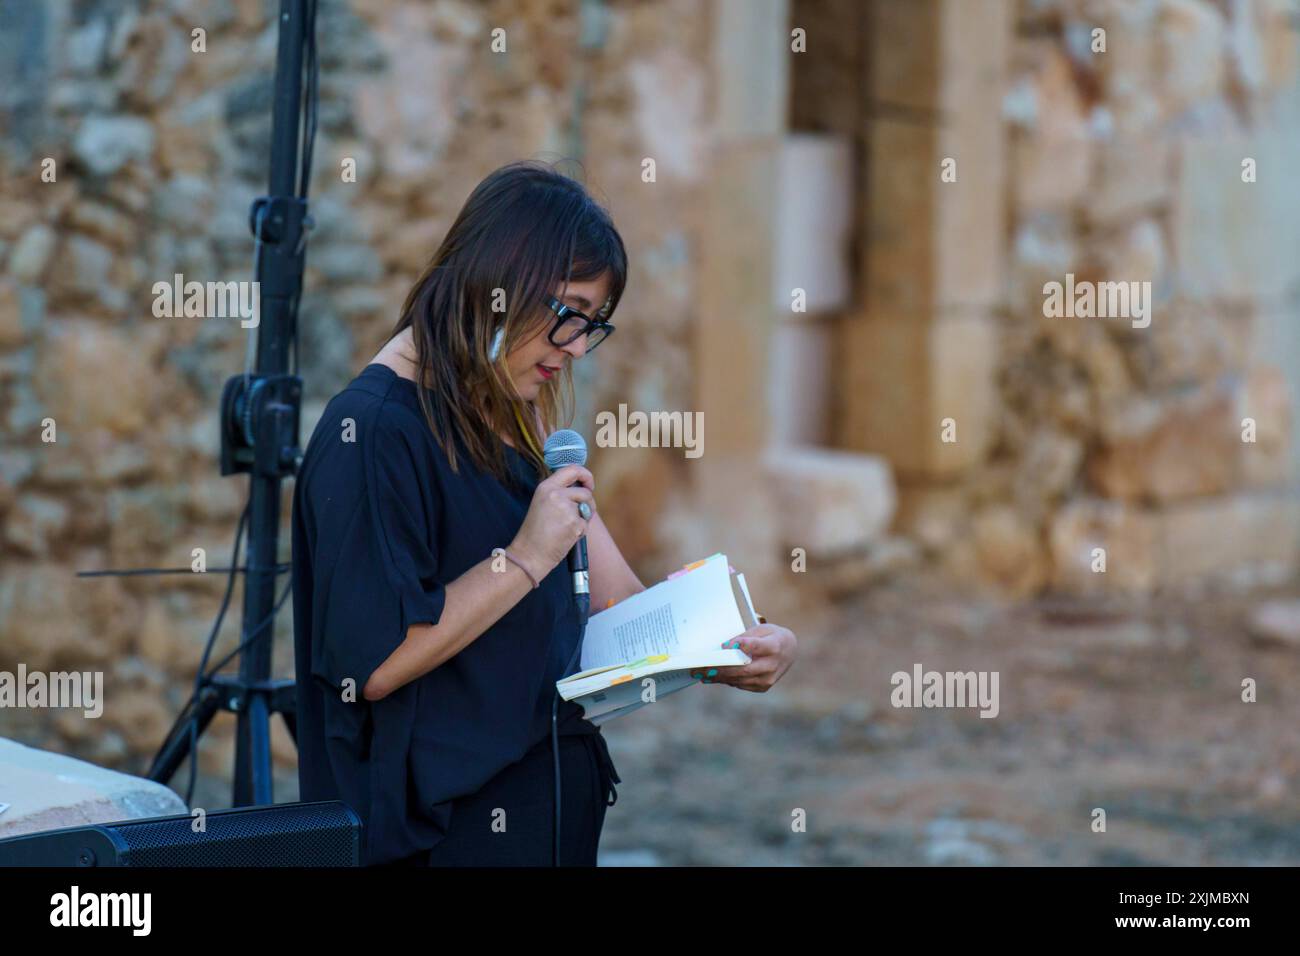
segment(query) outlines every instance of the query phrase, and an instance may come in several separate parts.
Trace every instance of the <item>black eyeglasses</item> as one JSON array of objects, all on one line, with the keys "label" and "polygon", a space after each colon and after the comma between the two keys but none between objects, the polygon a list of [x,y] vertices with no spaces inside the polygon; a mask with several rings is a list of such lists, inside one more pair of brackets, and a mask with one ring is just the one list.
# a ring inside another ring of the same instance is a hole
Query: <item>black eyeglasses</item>
[{"label": "black eyeglasses", "polygon": [[556,315],[556,321],[549,333],[548,339],[555,347],[563,347],[575,341],[583,335],[587,336],[586,352],[590,352],[616,330],[613,325],[602,320],[592,319],[583,313],[564,304],[554,297],[550,297],[546,304]]}]

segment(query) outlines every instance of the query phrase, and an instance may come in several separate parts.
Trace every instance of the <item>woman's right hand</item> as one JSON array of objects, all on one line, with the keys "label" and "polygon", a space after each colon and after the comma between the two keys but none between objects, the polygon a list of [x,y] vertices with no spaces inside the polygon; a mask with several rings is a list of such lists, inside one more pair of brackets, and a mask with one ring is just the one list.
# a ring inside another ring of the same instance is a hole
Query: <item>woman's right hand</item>
[{"label": "woman's right hand", "polygon": [[588,521],[582,518],[578,509],[579,503],[585,502],[594,516],[596,509],[593,495],[594,479],[590,471],[581,466],[569,465],[561,468],[538,484],[524,522],[510,547],[527,565],[539,581],[566,557],[579,538],[586,533]]}]

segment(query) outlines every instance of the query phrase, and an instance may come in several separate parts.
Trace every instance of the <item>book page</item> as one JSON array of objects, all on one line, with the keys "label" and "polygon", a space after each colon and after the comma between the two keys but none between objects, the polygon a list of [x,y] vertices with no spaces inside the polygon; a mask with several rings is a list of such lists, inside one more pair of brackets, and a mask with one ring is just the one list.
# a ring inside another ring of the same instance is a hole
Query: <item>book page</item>
[{"label": "book page", "polygon": [[742,622],[747,630],[757,626],[758,622],[756,613],[750,600],[743,573],[733,572],[731,576],[733,587],[733,593],[742,617]]},{"label": "book page", "polygon": [[656,700],[695,682],[689,670],[679,670],[625,682],[606,689],[578,698],[577,702],[583,707],[585,719],[591,720],[595,717],[641,701],[645,693],[647,680],[652,680]]},{"label": "book page", "polygon": [[580,667],[582,671],[635,661],[651,655],[673,655],[687,651],[712,649],[745,630],[731,588],[727,561],[724,555],[716,555],[697,568],[683,575],[657,584],[590,618],[584,640]]},{"label": "book page", "polygon": [[624,665],[596,668],[557,681],[556,686],[565,700],[574,700],[606,690],[627,682],[680,670],[744,665],[752,659],[739,648],[724,648],[720,646],[709,650],[684,650],[671,656],[657,655],[634,662],[635,666]]},{"label": "book page", "polygon": [[[599,726],[611,720],[624,716],[637,710],[649,703],[638,698],[631,703],[613,710],[603,711],[588,718],[593,725]],[[696,683],[693,679],[686,683],[676,685],[658,695],[659,700],[668,695]]]}]

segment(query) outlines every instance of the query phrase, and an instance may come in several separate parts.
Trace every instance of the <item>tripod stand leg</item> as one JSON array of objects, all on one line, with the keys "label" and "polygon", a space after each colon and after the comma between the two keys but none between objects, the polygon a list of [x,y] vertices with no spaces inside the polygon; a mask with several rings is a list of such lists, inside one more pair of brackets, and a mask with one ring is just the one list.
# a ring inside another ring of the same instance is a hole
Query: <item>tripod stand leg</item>
[{"label": "tripod stand leg", "polygon": [[238,757],[234,787],[234,806],[268,805],[273,803],[269,730],[269,710],[266,696],[262,693],[252,693],[247,697],[248,707],[238,715],[236,752]]},{"label": "tripod stand leg", "polygon": [[146,778],[166,785],[187,757],[192,756],[190,750],[190,735],[186,729],[192,720],[196,723],[194,738],[200,737],[220,708],[220,693],[210,686],[201,693],[192,711],[191,720],[179,720],[174,727],[172,736],[167,740],[156,756]]}]

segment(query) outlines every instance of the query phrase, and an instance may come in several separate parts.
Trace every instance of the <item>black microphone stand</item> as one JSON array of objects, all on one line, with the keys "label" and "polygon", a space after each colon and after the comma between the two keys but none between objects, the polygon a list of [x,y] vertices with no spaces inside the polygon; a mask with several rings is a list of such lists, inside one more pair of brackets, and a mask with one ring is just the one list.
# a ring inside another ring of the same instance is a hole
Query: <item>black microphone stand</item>
[{"label": "black microphone stand", "polygon": [[[166,783],[187,756],[194,760],[196,740],[219,710],[237,714],[237,731],[232,806],[273,804],[269,721],[272,714],[280,713],[296,741],[294,681],[271,679],[274,617],[279,606],[275,594],[278,543],[282,481],[295,473],[303,455],[298,443],[302,382],[296,374],[296,328],[308,230],[307,193],[316,120],[317,66],[315,44],[316,0],[281,0],[269,170],[269,194],[253,201],[249,222],[256,244],[255,276],[261,290],[255,361],[245,373],[227,380],[221,400],[221,474],[249,473],[249,541],[244,583],[239,675],[200,675],[196,693],[154,760],[148,778]],[[303,65],[308,69],[308,113],[303,127]]]}]

